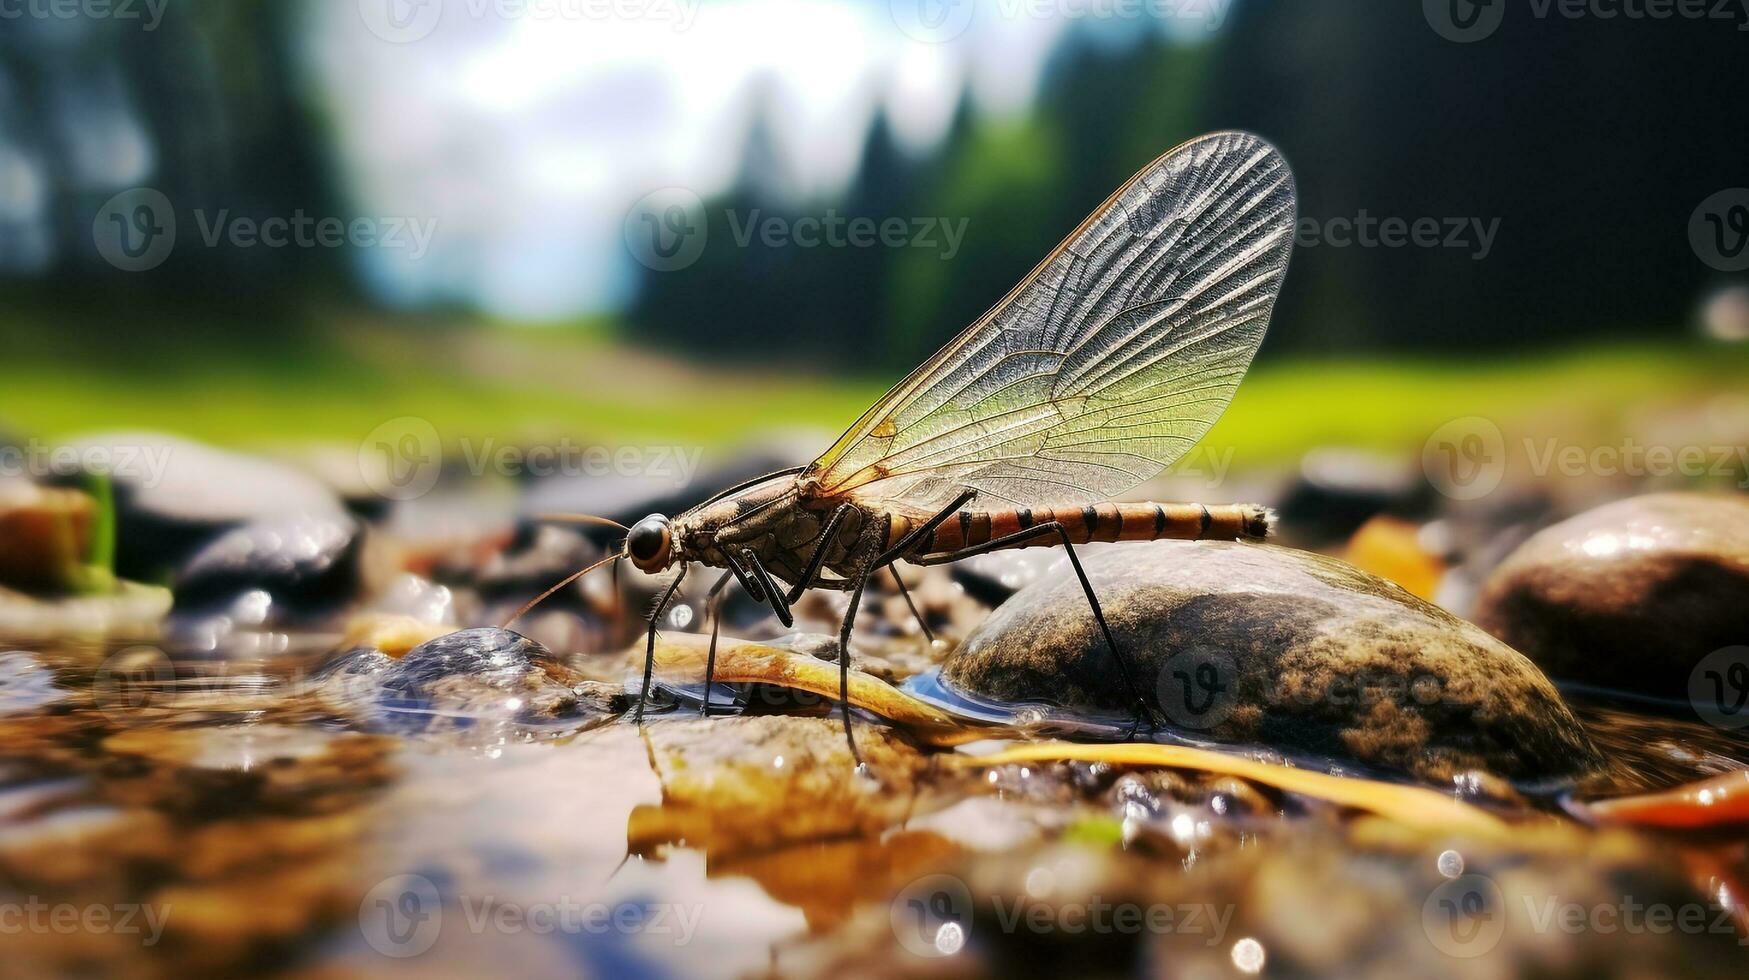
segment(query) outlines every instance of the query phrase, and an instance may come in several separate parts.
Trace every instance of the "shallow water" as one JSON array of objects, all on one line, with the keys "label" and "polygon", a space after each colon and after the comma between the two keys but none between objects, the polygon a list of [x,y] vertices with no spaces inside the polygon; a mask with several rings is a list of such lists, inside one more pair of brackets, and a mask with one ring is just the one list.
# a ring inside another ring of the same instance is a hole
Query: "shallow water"
[{"label": "shallow water", "polygon": [[[1345,811],[1227,777],[1131,772],[1097,763],[1046,764],[961,773],[900,739],[883,749],[876,723],[858,730],[875,776],[854,774],[826,702],[755,696],[750,716],[700,719],[691,704],[654,711],[643,730],[616,716],[580,710],[561,717],[529,718],[519,695],[485,692],[463,710],[400,728],[358,708],[357,688],[336,688],[311,659],[277,660],[269,670],[97,646],[64,646],[0,662],[0,889],[19,907],[111,909],[106,927],[24,929],[4,936],[9,976],[224,976],[257,970],[299,977],[532,975],[673,976],[840,972],[928,972],[944,964],[914,956],[894,918],[907,888],[941,871],[999,894],[1010,864],[1077,840],[1089,896],[1136,877],[1190,884],[1200,863],[1250,870],[1208,882],[1206,893],[1249,915],[1263,899],[1234,883],[1307,872],[1306,841],[1353,855],[1443,852],[1439,841],[1383,842]],[[1574,698],[1587,730],[1617,765],[1607,780],[1582,788],[1589,797],[1670,786],[1746,765],[1749,738],[1595,697]],[[1741,834],[1635,837],[1616,856],[1728,904],[1749,868]],[[963,714],[1086,739],[1120,735],[1118,720],[1077,720],[1034,706],[1007,718],[921,674],[907,688]],[[1550,802],[1485,791],[1470,796],[1498,812],[1585,834]],[[972,973],[1013,961],[1037,936],[983,936]],[[1377,890],[1344,872],[1318,886],[1321,902],[1365,908]],[[1433,944],[1409,942],[1394,954],[1401,965],[1438,973],[1460,964]],[[1229,934],[1212,947],[1226,971],[1253,949]],[[619,676],[627,662],[612,658],[576,665],[580,676]],[[1286,933],[1262,944],[1290,964],[1304,937]],[[1595,936],[1537,934],[1541,945],[1588,945]],[[720,711],[747,688],[720,687],[712,696]],[[410,701],[389,711],[424,712]]]}]

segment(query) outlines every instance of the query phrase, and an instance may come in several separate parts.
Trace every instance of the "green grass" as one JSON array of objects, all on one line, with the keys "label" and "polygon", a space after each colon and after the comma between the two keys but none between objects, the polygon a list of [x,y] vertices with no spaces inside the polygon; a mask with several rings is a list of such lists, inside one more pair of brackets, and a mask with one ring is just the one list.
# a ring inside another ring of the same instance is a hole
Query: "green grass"
[{"label": "green grass", "polygon": [[[431,421],[448,441],[491,436],[503,442],[571,437],[613,444],[637,440],[717,447],[776,428],[812,427],[837,431],[852,421],[896,378],[837,379],[802,370],[735,370],[683,364],[615,347],[600,329],[405,328],[374,321],[342,321],[319,340],[263,345],[244,341],[187,343],[169,331],[157,344],[87,357],[66,343],[18,344],[0,398],[0,427],[51,439],[96,429],[137,428],[172,431],[239,449],[316,442],[354,444],[385,419],[412,415]],[[1338,444],[1387,450],[1418,447],[1431,431],[1452,418],[1481,414],[1506,427],[1530,418],[1565,433],[1618,431],[1627,412],[1661,404],[1684,405],[1740,389],[1749,351],[1694,344],[1618,346],[1490,360],[1421,359],[1267,361],[1254,371],[1206,443],[1235,449],[1242,465],[1289,459],[1309,446]]]}]

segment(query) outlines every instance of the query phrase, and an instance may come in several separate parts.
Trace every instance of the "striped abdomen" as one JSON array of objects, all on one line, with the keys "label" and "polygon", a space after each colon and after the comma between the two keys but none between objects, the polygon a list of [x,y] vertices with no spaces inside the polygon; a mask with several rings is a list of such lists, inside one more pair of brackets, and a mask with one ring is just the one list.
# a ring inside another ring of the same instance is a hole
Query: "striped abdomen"
[{"label": "striped abdomen", "polygon": [[[944,522],[911,551],[917,555],[938,554],[987,543],[1054,520],[1062,525],[1072,543],[1160,540],[1227,540],[1265,537],[1269,531],[1269,511],[1260,505],[1232,505],[1166,504],[1146,502],[1027,509],[1021,508],[979,512],[962,512]],[[894,515],[888,545],[894,546],[911,528],[923,523]],[[1038,535],[1006,547],[1053,546],[1062,542],[1055,533]]]}]

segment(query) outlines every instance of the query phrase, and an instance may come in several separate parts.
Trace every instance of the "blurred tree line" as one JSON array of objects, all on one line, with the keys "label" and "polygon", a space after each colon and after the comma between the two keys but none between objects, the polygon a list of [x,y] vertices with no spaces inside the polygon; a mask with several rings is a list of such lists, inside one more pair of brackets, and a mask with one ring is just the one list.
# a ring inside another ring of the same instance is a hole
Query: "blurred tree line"
[{"label": "blurred tree line", "polygon": [[[704,256],[682,271],[645,274],[624,322],[628,338],[704,356],[796,360],[885,373],[908,368],[985,310],[1135,169],[1177,142],[1216,128],[1248,128],[1277,142],[1297,171],[1304,219],[1376,217],[1498,220],[1492,248],[1338,248],[1318,241],[1298,250],[1267,351],[1462,350],[1631,332],[1654,335],[1682,330],[1698,294],[1721,279],[1689,249],[1686,229],[1696,205],[1718,190],[1749,185],[1749,135],[1735,94],[1746,43],[1735,22],[1542,17],[1515,3],[1495,35],[1470,45],[1445,40],[1430,27],[1419,4],[1350,0],[1240,0],[1219,32],[1203,43],[1173,43],[1150,31],[1119,44],[1093,25],[1076,26],[1052,58],[1034,111],[1020,118],[989,119],[963,103],[942,143],[921,158],[902,151],[883,118],[870,127],[856,178],[839,200],[793,203],[774,191],[785,179],[769,136],[769,101],[754,116],[738,186],[706,207],[714,219]],[[117,189],[149,182],[187,211],[229,208],[233,214],[349,214],[341,165],[295,64],[301,5],[274,0],[183,0],[153,33],[119,21],[8,20],[0,34],[0,164],[24,160],[43,180],[45,218],[0,211],[0,272],[11,300],[102,301],[137,315],[207,303],[268,318],[318,302],[369,303],[351,257],[342,249],[180,249],[150,277],[112,270],[92,249],[91,216]],[[965,219],[966,239],[950,262],[935,248],[804,248],[737,243],[719,215],[820,216],[828,207],[845,216]],[[149,156],[137,173],[121,173],[132,149]]]},{"label": "blurred tree line", "polygon": [[[92,224],[107,200],[123,189],[144,185],[164,193],[179,216],[178,238],[194,239],[200,233],[188,216],[196,210],[256,218],[294,213],[347,214],[341,180],[321,123],[295,68],[298,5],[277,0],[175,0],[147,30],[147,5],[135,2],[126,17],[12,17],[0,29],[0,155],[41,192],[26,212],[0,216],[0,271],[11,299],[60,311],[90,308],[97,313],[126,312],[122,320],[62,318],[69,331],[110,333],[123,342],[139,333],[139,319],[162,315],[189,332],[202,328],[202,307],[236,311],[238,302],[279,329],[296,329],[297,311],[314,299],[360,300],[349,256],[337,249],[178,248],[148,276],[113,269],[95,249]],[[213,329],[235,331],[235,324],[220,322]],[[264,331],[253,342],[273,339]]]},{"label": "blurred tree line", "polygon": [[[1048,68],[1035,112],[1020,120],[989,120],[964,105],[943,143],[926,159],[910,159],[894,145],[884,119],[870,129],[859,174],[841,200],[789,205],[762,193],[765,126],[754,124],[741,186],[707,205],[711,234],[701,260],[679,272],[647,272],[628,321],[638,339],[707,354],[768,359],[776,352],[844,367],[904,371],[995,302],[1093,208],[1143,164],[1179,142],[1212,129],[1247,128],[1276,142],[1297,171],[1303,225],[1388,218],[1439,220],[1440,247],[1334,247],[1315,232],[1302,237],[1266,351],[1351,352],[1362,349],[1482,352],[1490,347],[1683,332],[1698,295],[1721,279],[1689,249],[1688,222],[1697,204],[1720,189],[1749,185],[1749,136],[1734,89],[1748,44],[1731,21],[1534,18],[1534,5],[1513,5],[1495,36],[1468,44],[1450,42],[1432,30],[1419,4],[1350,0],[1245,0],[1212,42],[1183,45],[1151,34],[1125,47],[1073,30]],[[932,249],[741,247],[722,227],[722,214],[821,215],[828,206],[845,215],[966,218],[965,245],[951,262]],[[1485,253],[1473,224],[1462,242],[1443,243],[1457,220],[1497,226]]]}]

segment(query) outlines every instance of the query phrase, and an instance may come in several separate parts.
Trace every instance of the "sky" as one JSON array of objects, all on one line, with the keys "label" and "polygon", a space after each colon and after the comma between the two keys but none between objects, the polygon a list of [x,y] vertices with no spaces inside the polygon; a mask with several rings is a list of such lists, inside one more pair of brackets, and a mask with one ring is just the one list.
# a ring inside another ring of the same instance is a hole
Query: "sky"
[{"label": "sky", "polygon": [[963,91],[980,113],[998,117],[1025,111],[1035,97],[1048,56],[1071,27],[1112,44],[1155,29],[1192,43],[1220,29],[1234,0],[356,0],[309,5],[303,56],[316,97],[332,122],[352,204],[363,217],[437,219],[430,253],[415,260],[404,250],[364,250],[365,279],[384,300],[401,303],[460,302],[513,321],[561,320],[614,309],[629,300],[636,268],[622,241],[622,224],[636,201],[655,190],[680,187],[706,199],[733,183],[756,107],[766,107],[787,190],[796,202],[828,199],[851,179],[872,117],[884,107],[902,147],[924,153],[944,135]]}]

